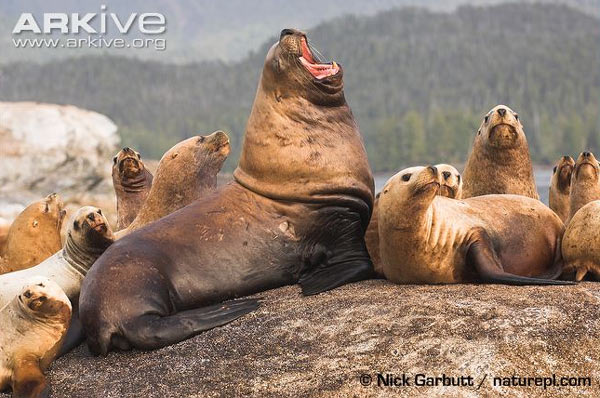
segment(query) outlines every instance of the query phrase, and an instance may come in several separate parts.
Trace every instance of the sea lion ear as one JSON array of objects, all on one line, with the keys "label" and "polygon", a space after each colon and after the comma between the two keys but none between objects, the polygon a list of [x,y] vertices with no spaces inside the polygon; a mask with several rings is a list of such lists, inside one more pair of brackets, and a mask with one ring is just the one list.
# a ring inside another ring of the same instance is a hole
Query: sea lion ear
[{"label": "sea lion ear", "polygon": [[49,208],[49,204],[47,203],[45,203],[44,213],[48,213],[50,209]]},{"label": "sea lion ear", "polygon": [[113,164],[116,164],[117,162],[117,156],[114,156],[113,159]]},{"label": "sea lion ear", "polygon": [[79,230],[80,228],[80,224],[79,220],[74,220],[73,225],[73,226],[75,230]]},{"label": "sea lion ear", "polygon": [[481,129],[479,129],[477,133],[477,135],[480,135],[481,133]]},{"label": "sea lion ear", "polygon": [[557,166],[554,166],[553,171],[553,173],[556,173],[557,169]]}]

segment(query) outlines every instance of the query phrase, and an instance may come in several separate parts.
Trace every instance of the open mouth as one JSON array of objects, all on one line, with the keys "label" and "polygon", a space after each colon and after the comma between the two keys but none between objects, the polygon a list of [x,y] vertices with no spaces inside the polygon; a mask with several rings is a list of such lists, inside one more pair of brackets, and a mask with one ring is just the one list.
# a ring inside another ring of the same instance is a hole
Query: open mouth
[{"label": "open mouth", "polygon": [[320,63],[316,62],[308,45],[306,38],[302,37],[301,40],[301,46],[302,54],[299,58],[303,66],[308,70],[311,75],[317,79],[323,79],[334,75],[338,73],[340,68],[335,62],[329,63]]}]

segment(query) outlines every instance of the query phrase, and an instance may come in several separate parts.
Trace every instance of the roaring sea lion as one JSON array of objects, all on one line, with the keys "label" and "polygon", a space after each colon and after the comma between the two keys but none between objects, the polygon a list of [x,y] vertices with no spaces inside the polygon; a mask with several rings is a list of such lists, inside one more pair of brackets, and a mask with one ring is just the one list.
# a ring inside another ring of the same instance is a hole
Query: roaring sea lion
[{"label": "roaring sea lion", "polygon": [[463,172],[464,185],[463,190],[463,197],[467,198],[490,194],[511,194],[527,196],[535,199],[539,199],[534,177],[527,140],[521,123],[518,114],[505,105],[498,105],[488,112],[485,116],[474,140],[472,149]]},{"label": "roaring sea lion", "polygon": [[153,349],[173,344],[210,328],[227,323],[256,308],[256,300],[243,300],[208,306],[221,301],[299,282],[304,294],[315,294],[347,283],[373,277],[373,269],[364,242],[364,235],[372,209],[374,184],[361,137],[351,111],[344,98],[342,68],[335,63],[318,63],[313,56],[304,33],[286,28],[281,33],[280,40],[269,50],[246,129],[240,162],[234,173],[235,180],[187,206],[116,241],[96,262],[83,282],[80,300],[80,315],[91,353],[103,354],[112,349]]},{"label": "roaring sea lion", "polygon": [[570,209],[570,191],[571,177],[575,162],[570,156],[563,156],[554,167],[549,190],[549,207],[560,217],[563,222],[566,222],[569,217]]},{"label": "roaring sea lion", "polygon": [[[374,203],[373,213],[365,235],[365,239],[368,251],[374,266],[374,270],[379,276],[383,276],[383,272],[381,260],[379,252],[378,210],[378,204],[380,193],[378,193]],[[441,186],[438,195],[460,200],[462,196],[462,179],[460,174],[457,169],[450,165],[446,164],[439,164],[435,166],[441,174]]]},{"label": "roaring sea lion", "polygon": [[16,271],[28,268],[38,264],[56,252],[61,248],[60,232],[65,213],[62,200],[57,194],[53,193],[42,199],[29,205],[13,222],[9,230],[3,258],[0,264],[0,274]]},{"label": "roaring sea lion", "polygon": [[36,398],[47,397],[49,392],[44,373],[57,354],[68,328],[72,311],[71,304],[65,294],[56,283],[46,278],[40,277],[33,277],[9,303],[0,310],[0,392],[11,388],[15,398]]},{"label": "roaring sea lion", "polygon": [[600,234],[597,233],[600,228],[600,200],[596,200],[588,203],[580,209],[571,219],[566,229],[562,242],[562,250],[565,266],[565,275],[575,271],[575,279],[580,282],[590,271],[596,280],[600,281]]},{"label": "roaring sea lion", "polygon": [[120,230],[128,227],[136,217],[147,197],[152,186],[153,176],[147,169],[144,164],[139,153],[128,147],[124,147],[113,159],[112,176],[117,202],[117,229]]},{"label": "roaring sea lion", "polygon": [[577,212],[577,211],[588,203],[592,201],[600,199],[600,166],[593,153],[585,151],[581,153],[578,158],[571,176],[569,221]]},{"label": "roaring sea lion", "polygon": [[539,276],[557,278],[562,271],[560,239],[564,230],[564,225],[554,212],[537,200],[517,195],[490,195],[461,200],[450,199],[438,195],[441,178],[436,166],[407,168],[394,176],[387,182],[380,196],[378,218],[380,242],[380,254],[385,277],[394,283],[432,284],[477,281],[512,284],[562,284],[566,282],[535,278]]},{"label": "roaring sea lion", "polygon": [[159,163],[153,183],[147,198],[134,221],[126,228],[116,233],[116,237],[120,238],[141,227],[165,216],[187,205],[216,188],[217,184],[217,175],[220,170],[230,151],[229,137],[223,131],[217,131],[207,136],[196,136],[183,141],[177,144],[164,154]]}]

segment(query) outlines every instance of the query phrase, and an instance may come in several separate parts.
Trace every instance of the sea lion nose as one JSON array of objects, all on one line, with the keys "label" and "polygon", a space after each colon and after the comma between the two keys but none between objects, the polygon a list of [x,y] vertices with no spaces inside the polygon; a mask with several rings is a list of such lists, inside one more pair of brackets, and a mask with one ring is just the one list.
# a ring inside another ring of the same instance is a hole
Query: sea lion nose
[{"label": "sea lion nose", "polygon": [[442,172],[442,176],[443,174],[444,179],[448,179],[451,175],[451,173],[447,171],[443,171],[445,172]]},{"label": "sea lion nose", "polygon": [[506,109],[504,108],[499,108],[497,111],[500,116],[503,117],[504,117],[506,113]]},{"label": "sea lion nose", "polygon": [[434,166],[428,166],[428,169],[433,173],[437,175],[438,171],[438,169]]},{"label": "sea lion nose", "polygon": [[297,31],[293,29],[286,28],[281,31],[280,37],[280,41],[287,35],[294,35]]},{"label": "sea lion nose", "polygon": [[586,151],[587,152],[583,152],[583,156],[587,158],[588,157],[590,157],[591,153]]}]

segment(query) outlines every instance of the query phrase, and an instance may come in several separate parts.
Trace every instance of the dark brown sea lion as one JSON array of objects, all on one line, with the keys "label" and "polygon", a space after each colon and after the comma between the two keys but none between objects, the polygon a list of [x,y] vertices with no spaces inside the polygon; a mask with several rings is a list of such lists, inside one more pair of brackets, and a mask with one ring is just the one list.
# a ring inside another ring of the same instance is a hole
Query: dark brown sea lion
[{"label": "dark brown sea lion", "polygon": [[217,131],[207,136],[194,136],[177,144],[164,154],[159,163],[150,191],[146,200],[135,219],[128,227],[116,233],[116,237],[120,238],[141,227],[176,211],[215,189],[217,185],[217,176],[230,151],[229,137],[223,131]]},{"label": "dark brown sea lion", "polygon": [[380,195],[378,220],[380,241],[380,253],[385,278],[396,283],[434,284],[443,283],[457,283],[477,281],[513,284],[563,284],[567,282],[543,279],[537,277],[557,278],[562,272],[560,240],[565,227],[556,214],[538,200],[518,195],[488,195],[462,200],[457,200],[437,195],[441,180],[438,170],[433,166],[412,168],[401,171],[389,180]]},{"label": "dark brown sea lion", "polygon": [[463,172],[464,183],[463,192],[463,198],[492,194],[513,194],[527,196],[539,200],[527,140],[517,113],[504,105],[498,105],[486,114],[474,140],[472,149]]},{"label": "dark brown sea lion", "polygon": [[54,254],[62,248],[60,232],[65,214],[63,202],[57,194],[53,193],[42,199],[29,205],[13,222],[9,230],[3,257],[0,263],[0,274],[17,271],[35,266]]},{"label": "dark brown sea lion", "polygon": [[130,225],[136,217],[147,197],[152,186],[153,176],[147,169],[144,164],[139,153],[128,147],[124,147],[113,159],[112,178],[117,201],[117,230],[123,229]]},{"label": "dark brown sea lion", "polygon": [[572,217],[577,213],[577,211],[588,203],[592,201],[600,199],[600,166],[593,153],[585,151],[581,153],[578,158],[571,176],[569,221],[567,219],[567,224]]},{"label": "dark brown sea lion", "polygon": [[44,277],[36,276],[26,281],[20,288],[19,294],[0,310],[0,392],[10,388],[14,398],[37,398],[48,397],[49,391],[44,373],[56,356],[69,326],[72,310],[70,301],[60,287],[54,282]]},{"label": "dark brown sea lion", "polygon": [[373,277],[373,269],[364,242],[364,235],[372,209],[374,184],[361,137],[343,92],[342,68],[336,64],[316,63],[303,32],[286,29],[267,55],[246,131],[240,162],[234,174],[235,181],[181,209],[118,240],[97,260],[83,283],[80,301],[80,314],[90,350],[99,355],[113,349],[153,349],[175,343],[207,329],[227,323],[255,309],[258,303],[253,299],[210,305],[229,299],[299,282],[304,294],[316,294],[347,283]]},{"label": "dark brown sea lion", "polygon": [[566,222],[569,217],[570,209],[570,191],[571,177],[575,162],[570,156],[563,156],[557,163],[553,170],[553,173],[549,189],[549,207],[560,217],[563,222]]}]

